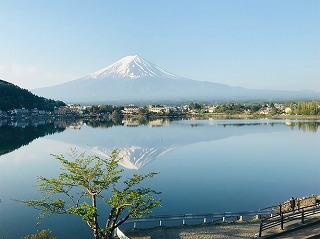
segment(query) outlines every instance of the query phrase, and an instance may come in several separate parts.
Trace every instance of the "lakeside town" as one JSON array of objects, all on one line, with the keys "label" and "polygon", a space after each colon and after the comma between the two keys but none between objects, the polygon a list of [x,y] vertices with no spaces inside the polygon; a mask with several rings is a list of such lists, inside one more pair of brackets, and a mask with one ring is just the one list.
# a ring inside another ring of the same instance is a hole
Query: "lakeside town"
[{"label": "lakeside town", "polygon": [[128,122],[141,119],[174,118],[265,118],[310,118],[318,118],[320,114],[320,102],[313,101],[308,102],[272,103],[248,103],[250,104],[238,103],[214,104],[213,105],[196,103],[192,103],[180,106],[157,105],[139,106],[132,104],[125,106],[102,105],[94,106],[87,106],[72,104],[56,107],[52,111],[36,109],[38,108],[30,109],[22,108],[5,111],[0,109],[0,126],[5,125],[9,125],[17,127],[35,126],[50,123],[62,119],[86,119],[102,121],[122,122],[124,120]]}]

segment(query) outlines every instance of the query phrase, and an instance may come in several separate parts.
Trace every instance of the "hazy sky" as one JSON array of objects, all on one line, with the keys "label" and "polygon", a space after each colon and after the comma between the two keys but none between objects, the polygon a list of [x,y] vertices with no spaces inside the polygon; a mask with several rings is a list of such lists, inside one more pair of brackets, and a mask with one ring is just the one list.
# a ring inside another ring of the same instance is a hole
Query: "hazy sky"
[{"label": "hazy sky", "polygon": [[165,0],[158,1],[142,0],[131,1],[110,0],[0,0],[0,78],[25,88],[30,89],[57,84],[79,78],[115,62],[125,56],[137,54],[170,72],[193,80],[209,81],[250,88],[286,89],[292,90],[307,89],[320,91],[320,0]]}]

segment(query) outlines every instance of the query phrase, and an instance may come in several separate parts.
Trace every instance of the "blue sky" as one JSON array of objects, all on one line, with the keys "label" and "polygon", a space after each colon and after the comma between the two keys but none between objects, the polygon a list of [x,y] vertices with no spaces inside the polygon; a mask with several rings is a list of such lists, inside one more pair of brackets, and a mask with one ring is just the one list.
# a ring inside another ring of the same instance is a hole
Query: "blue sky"
[{"label": "blue sky", "polygon": [[125,1],[71,0],[0,0],[0,78],[28,89],[53,85],[72,80],[87,75],[116,61],[127,55],[137,54],[170,72],[190,79],[215,82],[235,86],[257,89],[280,89],[295,90],[306,89],[320,91],[320,0],[191,0],[187,1],[173,0],[152,1],[148,0]]}]

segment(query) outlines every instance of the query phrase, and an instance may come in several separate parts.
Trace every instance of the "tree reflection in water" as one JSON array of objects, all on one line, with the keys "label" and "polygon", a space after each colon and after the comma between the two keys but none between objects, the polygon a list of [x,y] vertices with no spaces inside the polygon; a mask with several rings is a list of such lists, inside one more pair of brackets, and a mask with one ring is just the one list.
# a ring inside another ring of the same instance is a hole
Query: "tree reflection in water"
[{"label": "tree reflection in water", "polygon": [[[170,124],[170,121],[176,121],[181,119],[175,119],[165,118],[149,120],[146,118],[140,118],[116,119],[104,120],[90,119],[61,119],[53,121],[44,121],[38,122],[24,121],[19,122],[1,121],[0,124],[0,155],[6,154],[32,142],[35,139],[48,135],[63,132],[66,128],[81,129],[81,125],[85,125],[94,128],[109,128],[115,126],[119,126],[136,127],[140,125],[147,125],[151,127],[158,127]],[[277,124],[284,124],[293,129],[297,128],[305,132],[311,132],[316,133],[320,125],[320,121],[274,121],[270,123],[264,122],[252,122],[248,121],[248,123],[242,121],[242,123],[229,122],[226,119],[223,124],[219,124],[223,127],[235,127],[252,126],[268,124],[272,125]],[[198,126],[200,127],[204,125],[200,121],[195,121],[189,124],[192,127]]]}]

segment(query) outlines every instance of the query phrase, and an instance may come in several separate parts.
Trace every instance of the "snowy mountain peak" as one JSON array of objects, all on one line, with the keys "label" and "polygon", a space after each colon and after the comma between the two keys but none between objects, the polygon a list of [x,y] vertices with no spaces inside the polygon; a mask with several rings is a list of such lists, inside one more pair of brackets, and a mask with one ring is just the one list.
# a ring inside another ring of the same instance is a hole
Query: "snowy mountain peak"
[{"label": "snowy mountain peak", "polygon": [[127,56],[116,62],[115,63],[93,73],[93,74],[89,75],[94,78],[103,78],[107,77],[110,78],[125,78],[136,79],[144,77],[163,77],[175,79],[180,77],[166,71],[137,55]]}]

